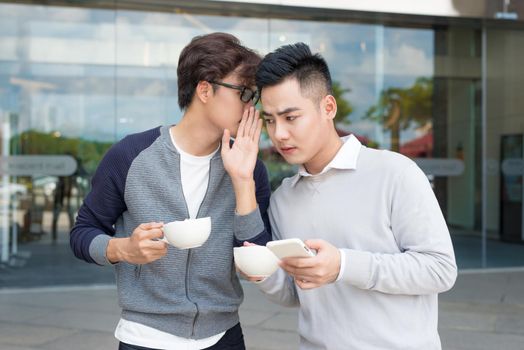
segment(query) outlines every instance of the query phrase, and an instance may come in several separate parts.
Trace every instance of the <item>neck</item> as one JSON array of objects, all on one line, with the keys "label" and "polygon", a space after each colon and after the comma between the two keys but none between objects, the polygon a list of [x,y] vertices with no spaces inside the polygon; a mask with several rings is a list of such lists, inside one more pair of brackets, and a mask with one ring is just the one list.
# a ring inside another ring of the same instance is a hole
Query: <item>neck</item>
[{"label": "neck", "polygon": [[323,148],[310,160],[304,164],[303,164],[308,173],[314,175],[319,173],[331,162],[338,152],[343,145],[342,141],[334,129],[333,130]]},{"label": "neck", "polygon": [[204,156],[212,153],[219,145],[222,135],[222,131],[210,124],[204,113],[196,108],[189,107],[179,123],[171,128],[170,130],[174,137],[178,146],[188,153],[195,156]]}]

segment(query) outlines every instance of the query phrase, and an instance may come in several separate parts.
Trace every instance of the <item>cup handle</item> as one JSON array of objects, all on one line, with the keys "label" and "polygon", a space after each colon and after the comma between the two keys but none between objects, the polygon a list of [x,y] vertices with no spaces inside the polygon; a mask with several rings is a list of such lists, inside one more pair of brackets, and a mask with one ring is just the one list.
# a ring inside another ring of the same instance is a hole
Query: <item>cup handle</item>
[{"label": "cup handle", "polygon": [[162,238],[156,240],[161,241],[162,241],[169,244],[168,240],[166,238],[164,232],[164,228],[162,227],[160,228],[162,232],[164,235]]}]

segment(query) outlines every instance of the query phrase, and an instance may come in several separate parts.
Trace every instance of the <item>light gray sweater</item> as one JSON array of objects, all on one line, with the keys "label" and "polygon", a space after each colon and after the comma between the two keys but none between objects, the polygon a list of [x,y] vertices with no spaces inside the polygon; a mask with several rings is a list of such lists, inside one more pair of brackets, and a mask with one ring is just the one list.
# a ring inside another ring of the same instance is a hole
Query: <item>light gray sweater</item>
[{"label": "light gray sweater", "polygon": [[300,305],[299,318],[300,349],[428,350],[441,348],[437,327],[438,317],[437,294],[453,287],[457,272],[452,244],[447,226],[427,178],[414,162],[397,153],[370,149],[360,145],[356,138],[350,137],[330,164],[331,169],[320,175],[303,177],[299,175],[285,180],[271,198],[269,213],[274,239],[298,237],[304,240],[318,238],[326,240],[343,251],[345,258],[342,275],[339,281],[313,290],[299,290],[290,277],[280,270],[258,285],[275,302],[290,306]]}]

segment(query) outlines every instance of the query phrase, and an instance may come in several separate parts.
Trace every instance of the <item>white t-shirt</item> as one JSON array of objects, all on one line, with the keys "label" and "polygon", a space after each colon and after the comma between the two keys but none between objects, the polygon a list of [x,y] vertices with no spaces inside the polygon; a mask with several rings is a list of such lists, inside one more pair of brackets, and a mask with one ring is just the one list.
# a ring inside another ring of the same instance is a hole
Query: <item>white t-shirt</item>
[{"label": "white t-shirt", "polygon": [[[207,338],[195,340],[180,337],[134,322],[125,320],[121,318],[115,331],[115,337],[122,342],[134,345],[151,348],[170,350],[195,350],[207,348],[217,343],[223,336],[225,332]],[[195,156],[183,151],[176,143],[171,132],[170,133],[172,142],[177,150],[180,154],[180,166],[182,187],[189,213],[190,218],[196,218],[199,209],[207,190],[209,179],[209,171],[210,161],[218,150],[218,148],[210,154],[205,156]]]}]

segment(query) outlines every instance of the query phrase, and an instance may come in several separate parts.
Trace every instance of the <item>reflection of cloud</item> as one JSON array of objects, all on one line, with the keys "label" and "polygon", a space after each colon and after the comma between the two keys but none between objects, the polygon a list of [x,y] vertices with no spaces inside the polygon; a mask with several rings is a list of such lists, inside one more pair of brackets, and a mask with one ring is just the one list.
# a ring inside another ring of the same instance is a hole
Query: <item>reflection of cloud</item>
[{"label": "reflection of cloud", "polygon": [[18,18],[22,19],[27,18],[44,18],[50,21],[56,20],[69,22],[82,21],[90,21],[90,12],[84,8],[64,7],[37,6],[29,4],[1,4],[1,17],[6,18]]},{"label": "reflection of cloud", "polygon": [[388,48],[385,58],[385,73],[389,75],[427,76],[433,75],[433,57],[428,57],[422,49],[404,44],[399,47]]},{"label": "reflection of cloud", "polygon": [[[307,44],[311,47],[312,51],[316,51],[312,44],[312,39],[310,34],[306,32],[283,31],[277,30],[279,31],[273,31],[269,34],[270,36],[270,51],[274,50],[279,47],[285,45],[293,44],[299,42],[303,42]],[[280,40],[284,37],[284,41]]]},{"label": "reflection of cloud", "polygon": [[374,82],[374,77],[371,75],[353,73],[349,74],[336,71],[337,72],[333,72],[333,80],[339,82],[343,88],[350,88],[351,92],[345,94],[344,97],[348,99],[353,106],[353,112],[350,116],[350,120],[353,121],[362,117],[365,113],[368,107],[374,103],[375,103],[377,96],[375,95]]},{"label": "reflection of cloud", "polygon": [[[385,48],[383,74],[387,75],[408,76],[433,76],[433,57],[428,56],[423,49],[406,44],[402,44],[398,47],[393,47]],[[368,74],[372,76],[378,73],[377,68],[375,55],[364,55],[364,58],[357,67],[348,65],[345,71],[351,74]]]}]

